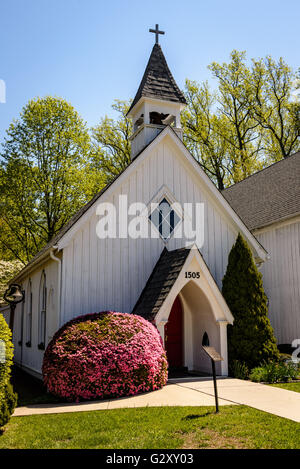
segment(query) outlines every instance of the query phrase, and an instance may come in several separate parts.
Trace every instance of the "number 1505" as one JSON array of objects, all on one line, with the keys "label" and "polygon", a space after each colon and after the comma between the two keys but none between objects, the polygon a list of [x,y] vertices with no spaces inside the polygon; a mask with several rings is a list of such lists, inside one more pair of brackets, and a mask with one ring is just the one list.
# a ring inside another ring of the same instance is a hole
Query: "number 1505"
[{"label": "number 1505", "polygon": [[200,278],[200,272],[195,272],[187,271],[189,272],[185,272],[185,278]]}]

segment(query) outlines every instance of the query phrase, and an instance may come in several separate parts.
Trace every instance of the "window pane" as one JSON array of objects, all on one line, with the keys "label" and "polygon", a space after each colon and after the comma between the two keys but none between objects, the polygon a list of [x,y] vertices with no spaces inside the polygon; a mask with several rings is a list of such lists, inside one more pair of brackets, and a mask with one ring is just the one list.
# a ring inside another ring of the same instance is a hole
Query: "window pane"
[{"label": "window pane", "polygon": [[167,199],[163,199],[163,200],[159,205],[159,209],[163,217],[165,218],[169,216],[171,209],[170,204],[165,200]]},{"label": "window pane", "polygon": [[173,231],[176,226],[180,221],[180,217],[177,214],[172,208],[170,204],[164,197],[155,210],[150,214],[149,218],[158,230],[163,239],[166,240],[171,237]]}]

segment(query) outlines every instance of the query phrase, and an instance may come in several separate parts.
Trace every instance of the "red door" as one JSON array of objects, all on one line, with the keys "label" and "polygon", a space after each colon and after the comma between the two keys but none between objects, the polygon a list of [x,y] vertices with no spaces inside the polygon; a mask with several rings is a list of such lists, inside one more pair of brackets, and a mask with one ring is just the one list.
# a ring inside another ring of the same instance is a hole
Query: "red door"
[{"label": "red door", "polygon": [[170,369],[171,368],[179,368],[183,366],[183,316],[181,304],[179,297],[177,297],[174,302],[170,313],[168,321],[165,327],[165,346]]}]

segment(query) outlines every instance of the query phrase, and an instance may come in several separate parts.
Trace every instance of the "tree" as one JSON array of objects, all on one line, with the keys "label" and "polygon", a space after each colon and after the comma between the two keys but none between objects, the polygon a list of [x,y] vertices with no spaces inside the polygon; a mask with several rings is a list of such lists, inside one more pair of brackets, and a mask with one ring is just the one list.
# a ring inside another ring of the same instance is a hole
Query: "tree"
[{"label": "tree", "polygon": [[186,80],[186,88],[185,95],[187,102],[187,106],[182,113],[182,125],[184,129],[184,142],[188,149],[194,156],[204,170],[216,184],[220,190],[224,189],[226,182],[231,178],[227,166],[227,159],[228,143],[220,134],[218,130],[225,125],[224,120],[221,124],[222,118],[214,114],[213,108],[216,98],[215,94],[210,92],[209,87],[207,83],[199,84],[194,81]]},{"label": "tree", "polygon": [[299,88],[299,70],[296,76],[281,58],[277,63],[270,57],[258,60],[252,60],[252,65],[247,65],[245,52],[233,51],[229,63],[220,64],[213,62],[209,67],[217,81],[217,89],[212,93],[206,83],[200,84],[186,79],[185,93],[187,101],[187,107],[182,114],[182,121],[184,132],[184,140],[186,145],[208,175],[217,185],[219,189],[241,180],[277,160],[286,157],[300,149],[300,109],[299,96],[296,92]]},{"label": "tree", "polygon": [[228,351],[230,364],[234,360],[245,362],[249,369],[259,365],[263,362],[278,359],[279,356],[273,331],[268,317],[267,300],[263,287],[262,276],[258,270],[254,262],[251,251],[246,242],[239,233],[235,243],[230,252],[226,274],[223,279],[223,284],[222,293],[234,317],[234,322],[233,326],[228,326]]},{"label": "tree", "polygon": [[90,138],[85,124],[71,105],[62,99],[48,96],[30,101],[23,109],[18,120],[14,121],[10,126],[3,146],[2,157],[0,201],[0,215],[1,225],[0,244],[4,250],[25,263],[40,250],[42,246],[52,239],[73,214],[98,190],[103,187],[103,177],[92,168],[90,157]]},{"label": "tree", "polygon": [[229,146],[233,182],[238,182],[261,168],[259,158],[261,151],[261,135],[258,122],[253,117],[250,104],[252,99],[251,94],[252,90],[249,84],[252,80],[250,71],[245,64],[245,52],[239,52],[235,50],[231,53],[231,60],[228,64],[224,63],[221,65],[214,61],[209,67],[212,72],[214,77],[218,79],[218,93],[217,97],[218,105],[218,110],[228,124],[225,128],[220,124],[218,131],[222,137],[226,140]]},{"label": "tree", "polygon": [[300,149],[300,110],[299,97],[292,101],[292,94],[299,85],[296,76],[288,65],[280,58],[277,63],[269,55],[265,59],[253,60],[251,79],[248,86],[251,90],[251,98],[249,104],[249,108],[252,116],[265,132],[263,141],[265,154],[269,156],[272,162],[285,158],[294,153]]},{"label": "tree", "polygon": [[16,260],[14,261],[10,261],[0,260],[0,307],[3,300],[3,296],[5,291],[8,287],[8,284],[11,279],[20,271],[23,266],[23,265],[20,261]]},{"label": "tree", "polygon": [[115,177],[127,167],[131,160],[131,146],[129,138],[132,133],[132,123],[131,119],[127,117],[127,112],[131,103],[127,101],[115,100],[111,108],[119,114],[118,119],[113,119],[106,116],[102,118],[99,125],[92,129],[93,145],[93,157],[94,167],[105,174],[107,183],[111,182]]}]

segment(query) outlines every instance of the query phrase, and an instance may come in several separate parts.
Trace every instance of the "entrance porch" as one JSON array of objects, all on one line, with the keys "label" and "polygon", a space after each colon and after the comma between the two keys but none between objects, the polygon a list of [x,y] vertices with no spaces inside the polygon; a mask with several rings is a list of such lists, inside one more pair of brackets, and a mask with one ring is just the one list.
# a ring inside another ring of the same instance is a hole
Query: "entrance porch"
[{"label": "entrance porch", "polygon": [[211,364],[210,360],[202,349],[202,345],[211,345],[223,356],[223,361],[216,364],[217,374],[224,376],[228,376],[227,339],[227,325],[233,323],[233,317],[216,283],[196,246],[170,251],[164,249],[132,313],[141,315],[155,323],[161,335],[163,343],[166,349],[170,368],[181,368],[185,367],[189,370],[204,373],[211,373]]}]

